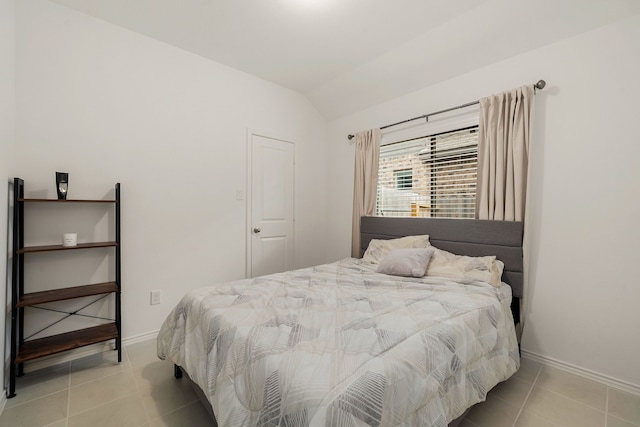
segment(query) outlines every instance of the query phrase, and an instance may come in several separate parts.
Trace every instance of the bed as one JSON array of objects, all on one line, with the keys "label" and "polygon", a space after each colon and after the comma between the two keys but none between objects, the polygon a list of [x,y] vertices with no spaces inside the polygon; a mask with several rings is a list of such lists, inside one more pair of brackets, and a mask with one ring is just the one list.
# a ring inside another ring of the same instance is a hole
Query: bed
[{"label": "bed", "polygon": [[477,257],[495,256],[503,265],[500,286],[472,277],[457,278],[433,276],[409,277],[379,273],[378,265],[351,258],[323,265],[189,291],[167,317],[158,336],[158,356],[175,364],[177,378],[184,372],[193,381],[220,425],[225,426],[315,426],[414,425],[442,427],[458,422],[471,405],[483,401],[490,388],[507,379],[520,367],[515,328],[518,318],[518,300],[522,295],[522,224],[515,222],[413,218],[362,217],[361,225],[362,255],[372,242],[392,241],[405,236],[429,236],[430,246],[462,256]]}]

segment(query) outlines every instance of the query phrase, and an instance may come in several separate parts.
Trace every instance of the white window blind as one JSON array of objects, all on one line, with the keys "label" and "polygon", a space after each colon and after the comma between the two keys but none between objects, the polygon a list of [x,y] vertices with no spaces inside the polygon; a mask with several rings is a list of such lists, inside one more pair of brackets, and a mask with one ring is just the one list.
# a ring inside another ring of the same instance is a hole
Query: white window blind
[{"label": "white window blind", "polygon": [[477,125],[465,128],[380,146],[380,153],[376,216],[408,216],[454,218],[473,218],[475,214],[475,206],[477,167]]}]

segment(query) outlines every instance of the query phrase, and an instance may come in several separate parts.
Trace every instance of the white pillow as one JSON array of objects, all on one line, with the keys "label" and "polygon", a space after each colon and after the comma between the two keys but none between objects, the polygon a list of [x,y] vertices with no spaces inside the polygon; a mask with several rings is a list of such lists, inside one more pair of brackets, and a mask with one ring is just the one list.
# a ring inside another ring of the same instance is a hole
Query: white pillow
[{"label": "white pillow", "polygon": [[377,264],[390,252],[395,249],[410,248],[425,248],[430,246],[428,235],[419,235],[417,236],[408,236],[396,239],[383,240],[377,239],[372,239],[369,244],[363,256],[363,261],[368,263]]},{"label": "white pillow", "polygon": [[411,277],[422,277],[426,274],[427,268],[435,249],[432,247],[427,248],[409,249],[396,249],[391,251],[379,264],[376,271],[384,274]]},{"label": "white pillow", "polygon": [[474,257],[457,255],[440,249],[434,248],[435,250],[427,270],[426,276],[437,276],[453,278],[467,278],[480,280],[489,283],[495,287],[501,286],[501,280],[504,264],[494,256]]}]

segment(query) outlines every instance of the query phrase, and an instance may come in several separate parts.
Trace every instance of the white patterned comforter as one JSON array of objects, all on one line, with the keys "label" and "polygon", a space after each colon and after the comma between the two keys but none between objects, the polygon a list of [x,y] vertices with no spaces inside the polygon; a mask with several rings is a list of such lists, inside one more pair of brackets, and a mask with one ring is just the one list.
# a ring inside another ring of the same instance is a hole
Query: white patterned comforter
[{"label": "white patterned comforter", "polygon": [[212,404],[219,426],[230,426],[445,426],[472,405],[483,400],[490,389],[513,374],[519,366],[518,350],[510,308],[511,292],[508,286],[494,287],[486,283],[473,281],[460,282],[430,277],[418,279],[383,275],[375,272],[375,267],[354,258],[334,263],[189,291],[164,322],[158,337],[158,355],[184,368],[205,393]]}]

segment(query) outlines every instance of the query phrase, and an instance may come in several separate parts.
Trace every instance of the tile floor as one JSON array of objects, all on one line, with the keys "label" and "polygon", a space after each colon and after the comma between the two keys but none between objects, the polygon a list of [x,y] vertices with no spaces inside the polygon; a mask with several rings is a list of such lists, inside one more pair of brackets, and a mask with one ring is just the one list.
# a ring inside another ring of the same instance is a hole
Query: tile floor
[{"label": "tile floor", "polygon": [[[8,400],[0,419],[0,426],[23,427],[138,427],[196,427],[213,425],[208,415],[187,383],[173,378],[173,364],[156,359],[155,339],[127,346],[124,350],[122,364],[115,364],[115,352],[109,352],[28,374],[18,380],[17,397]],[[512,378],[493,389],[486,400],[472,409],[459,427],[640,427],[640,397],[561,371],[523,359],[522,367]]]}]

